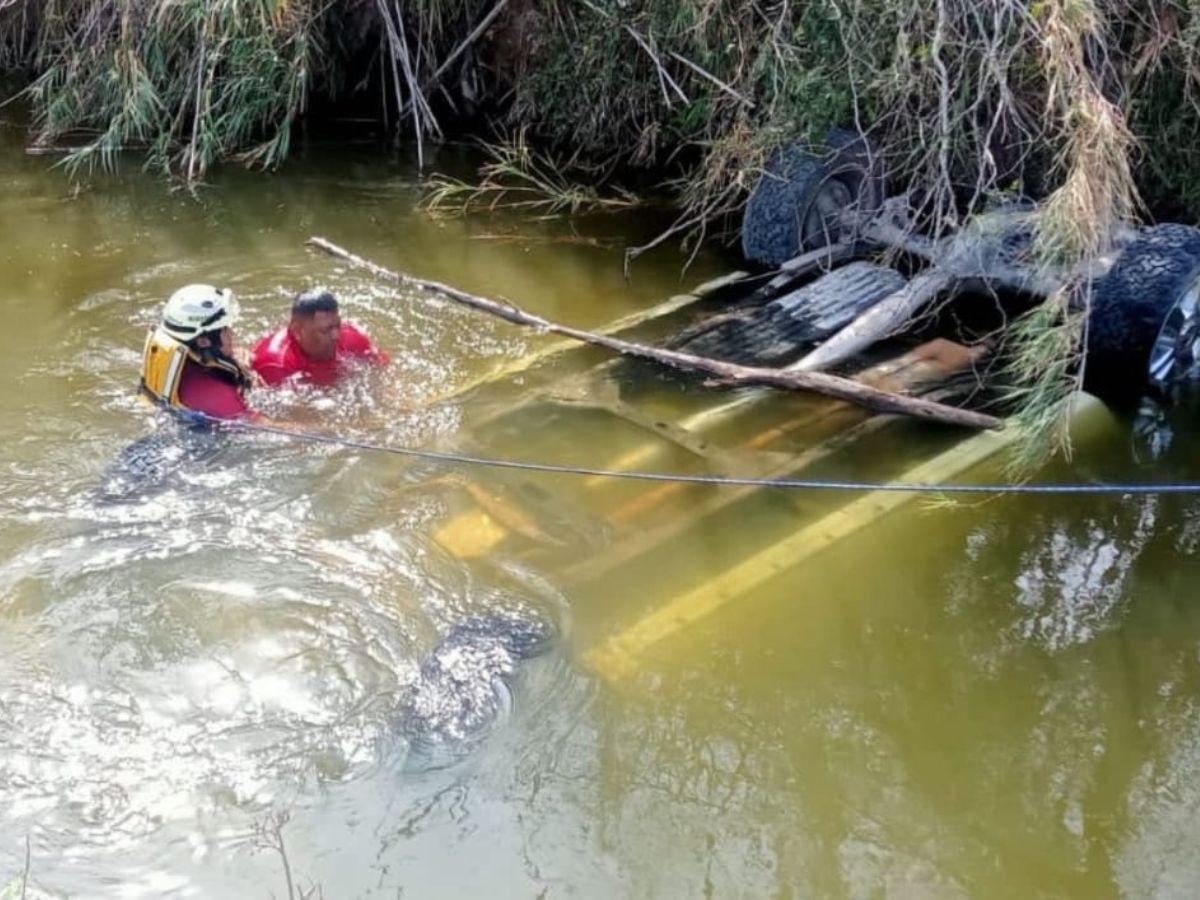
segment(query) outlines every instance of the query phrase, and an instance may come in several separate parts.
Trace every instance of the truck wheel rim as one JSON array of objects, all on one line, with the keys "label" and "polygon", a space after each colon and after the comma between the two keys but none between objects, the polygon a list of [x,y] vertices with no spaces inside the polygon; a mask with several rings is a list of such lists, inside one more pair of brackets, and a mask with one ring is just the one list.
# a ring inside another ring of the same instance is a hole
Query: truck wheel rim
[{"label": "truck wheel rim", "polygon": [[1200,379],[1200,369],[1197,365],[1197,360],[1200,355],[1200,277],[1196,277],[1190,284],[1180,299],[1172,308],[1165,319],[1151,351],[1149,362],[1149,377],[1154,386],[1166,396],[1172,397],[1184,383]]},{"label": "truck wheel rim", "polygon": [[833,243],[840,231],[839,218],[842,212],[852,205],[853,197],[850,189],[842,179],[829,177],[821,186],[803,213],[801,236],[801,249],[811,249]]}]

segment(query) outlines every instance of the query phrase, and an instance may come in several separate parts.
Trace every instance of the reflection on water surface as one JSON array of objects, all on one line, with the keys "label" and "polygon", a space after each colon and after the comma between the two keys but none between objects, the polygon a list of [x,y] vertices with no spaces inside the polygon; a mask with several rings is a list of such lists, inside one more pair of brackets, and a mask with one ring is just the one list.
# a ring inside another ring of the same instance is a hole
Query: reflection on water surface
[{"label": "reflection on water surface", "polygon": [[[4,131],[2,284],[0,552],[0,887],[20,872],[29,835],[34,886],[55,896],[263,896],[283,890],[280,862],[255,826],[285,810],[285,842],[295,876],[331,896],[577,893],[592,895],[1187,895],[1198,874],[1190,840],[1200,817],[1196,566],[1200,505],[1187,498],[1004,499],[946,507],[918,503],[658,646],[628,682],[607,684],[584,665],[586,649],[791,527],[817,500],[771,497],[735,507],[607,578],[583,586],[569,574],[620,535],[595,526],[595,508],[637,500],[630,486],[538,480],[546,517],[515,522],[504,477],[263,437],[176,435],[132,397],[141,334],[174,286],[196,280],[232,285],[242,297],[245,342],[278,322],[291,291],[326,282],[395,359],[388,373],[365,373],[333,392],[260,396],[271,413],[383,443],[451,447],[540,379],[569,381],[570,370],[529,371],[483,395],[426,405],[548,341],[452,307],[386,291],[301,249],[314,231],[390,264],[591,327],[678,291],[677,256],[641,260],[630,283],[621,277],[620,240],[639,241],[649,225],[626,218],[564,223],[432,222],[415,212],[412,170],[375,154],[313,153],[274,176],[224,172],[194,200],[132,170],[77,195],[39,159],[25,158],[13,129]],[[638,439],[583,410],[563,422],[534,412],[491,433],[495,453],[599,462],[641,452]],[[433,538],[467,495],[558,562],[543,568],[504,546],[464,563]],[[1135,469],[1126,439],[1112,434],[1048,477],[1196,477],[1186,442],[1150,474]],[[638,402],[652,410],[694,411],[711,401],[698,387],[641,373]],[[875,457],[918,457],[933,445],[910,428],[872,436]],[[439,732],[446,695],[475,730]],[[547,641],[485,643],[495,623],[510,638],[526,623]],[[702,488],[676,497],[662,515],[687,516],[707,495]],[[687,278],[699,281],[724,271],[725,261],[704,256]],[[477,694],[455,693],[463,667],[486,674]],[[870,475],[877,460],[849,458],[839,474]],[[687,462],[664,451],[644,465],[668,469]],[[437,751],[414,756],[414,734]]]}]

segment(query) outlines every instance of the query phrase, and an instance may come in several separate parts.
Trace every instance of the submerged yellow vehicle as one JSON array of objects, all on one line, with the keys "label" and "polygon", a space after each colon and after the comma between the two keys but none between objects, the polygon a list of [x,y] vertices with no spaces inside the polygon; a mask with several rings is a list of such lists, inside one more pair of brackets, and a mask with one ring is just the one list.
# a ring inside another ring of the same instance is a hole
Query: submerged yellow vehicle
[{"label": "submerged yellow vehicle", "polygon": [[[639,658],[685,633],[688,628],[755,595],[757,590],[918,497],[891,491],[792,491],[754,484],[719,485],[487,470],[453,475],[448,514],[435,526],[434,539],[457,558],[501,570],[513,563],[538,572],[569,596],[576,616],[603,605],[607,622],[619,604],[623,626],[602,635],[585,632],[583,658],[603,678],[619,680],[637,671]],[[482,456],[523,459],[626,472],[666,472],[754,479],[836,478],[852,470],[859,479],[937,484],[1000,476],[1004,451],[1020,439],[1019,430],[973,431],[878,414],[837,400],[760,388],[716,391],[698,379],[666,374],[641,361],[597,359],[595,349],[557,342],[457,392],[467,418],[455,449]],[[899,274],[865,261],[829,272],[793,270],[782,283],[736,272],[602,329],[632,340],[701,349],[710,356],[788,367],[820,336],[834,330],[853,309],[834,315],[849,293],[861,299],[894,290]],[[886,343],[846,364],[856,381],[890,391],[941,400],[981,399],[981,366],[989,346],[929,336]],[[1100,401],[1080,394],[1075,414],[1084,435],[1109,419]],[[520,401],[512,402],[511,382],[520,379]],[[788,304],[805,315],[785,316]]]},{"label": "submerged yellow vehicle", "polygon": [[[982,478],[1002,480],[1005,452],[1023,440],[1019,427],[979,430],[920,422],[811,394],[706,384],[701,376],[669,374],[644,359],[599,359],[595,349],[560,342],[459,391],[466,417],[456,450],[492,458],[527,459],[604,471],[722,476],[749,482],[785,479],[836,480],[850,473],[866,489],[806,491],[756,483],[683,483],[647,478],[576,477],[491,470],[456,476],[451,511],[436,527],[435,541],[456,557],[502,568],[512,561],[535,570],[571,596],[573,612],[622,604],[624,626],[604,634],[585,634],[584,657],[606,679],[634,673],[642,657],[909,503],[919,494],[869,488],[891,482],[944,484]],[[1115,228],[1106,254],[1073,268],[1037,262],[1034,207],[1019,203],[999,207],[950,234],[924,235],[908,197],[884,197],[884,178],[865,138],[833,133],[827,158],[786,148],[773,157],[747,205],[741,238],[746,259],[770,268],[764,275],[737,271],[600,330],[628,345],[681,351],[693,359],[792,375],[833,372],[893,397],[922,398],[969,411],[1002,413],[991,375],[1008,324],[1050,295],[1062,296],[1086,321],[1084,387],[1119,404],[1149,394],[1166,402],[1200,378],[1200,229],[1179,225]],[[1115,420],[1092,394],[1078,393],[1071,412],[1076,444],[1104,431]],[[504,387],[520,379],[519,401]],[[509,318],[495,302],[486,311]]]}]

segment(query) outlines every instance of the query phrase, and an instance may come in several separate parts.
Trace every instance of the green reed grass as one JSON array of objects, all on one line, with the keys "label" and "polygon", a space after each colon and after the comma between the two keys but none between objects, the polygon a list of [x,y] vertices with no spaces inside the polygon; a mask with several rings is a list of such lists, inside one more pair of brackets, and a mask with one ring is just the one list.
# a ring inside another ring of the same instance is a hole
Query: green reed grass
[{"label": "green reed grass", "polygon": [[38,145],[66,143],[73,148],[64,161],[69,170],[113,166],[120,151],[132,147],[144,149],[151,164],[196,180],[218,159],[237,158],[271,167],[288,154],[292,124],[304,113],[313,71],[323,63],[315,26],[321,5],[311,0],[46,0],[31,14],[36,24],[26,57],[37,76],[27,90],[35,115]]}]

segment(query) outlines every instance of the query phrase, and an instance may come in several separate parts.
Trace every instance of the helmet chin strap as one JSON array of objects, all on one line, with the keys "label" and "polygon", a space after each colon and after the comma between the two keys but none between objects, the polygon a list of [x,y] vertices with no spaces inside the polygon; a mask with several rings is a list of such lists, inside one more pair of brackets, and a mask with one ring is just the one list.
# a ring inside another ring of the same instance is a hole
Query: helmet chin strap
[{"label": "helmet chin strap", "polygon": [[[232,357],[226,354],[221,350],[219,341],[215,342],[210,332],[199,336],[189,344],[198,362],[205,367],[210,369],[230,381],[239,388],[249,387],[252,382],[251,377],[240,364]],[[201,347],[196,344],[200,337],[206,337],[208,342],[206,346]]]}]

